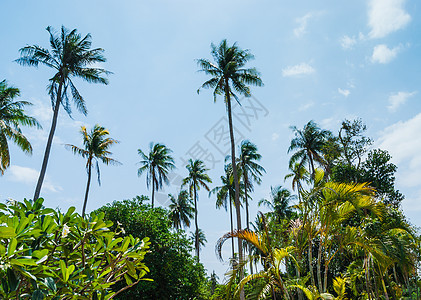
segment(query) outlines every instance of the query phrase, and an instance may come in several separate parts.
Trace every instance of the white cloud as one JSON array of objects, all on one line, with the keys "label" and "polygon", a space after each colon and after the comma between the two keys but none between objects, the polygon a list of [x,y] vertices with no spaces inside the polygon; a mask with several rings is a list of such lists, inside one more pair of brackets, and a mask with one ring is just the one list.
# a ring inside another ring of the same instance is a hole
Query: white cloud
[{"label": "white cloud", "polygon": [[[27,185],[34,185],[34,188],[38,179],[39,173],[39,172],[31,168],[14,165],[11,165],[8,170],[8,178],[12,181],[19,182],[23,183]],[[51,192],[57,192],[62,189],[61,187],[57,186],[55,186],[46,178],[43,184],[43,188]]]},{"label": "white cloud", "polygon": [[400,185],[411,187],[414,186],[420,186],[419,178],[421,178],[421,139],[417,138],[421,129],[421,113],[411,119],[393,124],[382,131],[379,139],[376,144],[379,148],[387,150],[391,154],[393,162],[398,165],[400,169],[397,174],[397,179]]},{"label": "white cloud", "polygon": [[300,37],[306,33],[307,26],[308,22],[308,20],[312,18],[315,15],[312,13],[308,13],[302,17],[298,18],[295,20],[298,25],[299,26],[294,29],[294,34],[296,37]]},{"label": "white cloud", "polygon": [[405,11],[403,7],[405,0],[371,0],[369,4],[369,26],[371,30],[369,34],[369,38],[381,38],[386,36],[391,33],[403,28],[410,22],[411,16]]},{"label": "white cloud", "polygon": [[282,68],[282,73],[283,77],[290,77],[295,76],[306,75],[311,74],[315,72],[315,70],[313,67],[306,63],[303,63],[292,66],[289,66],[283,69]]},{"label": "white cloud", "polygon": [[277,133],[273,133],[272,136],[272,141],[274,141],[278,140],[279,136],[279,134]]},{"label": "white cloud", "polygon": [[357,43],[357,39],[354,37],[350,37],[346,35],[342,37],[340,41],[343,49],[350,49]]},{"label": "white cloud", "polygon": [[389,104],[388,108],[390,112],[395,112],[398,108],[400,106],[406,102],[408,100],[407,99],[416,94],[416,92],[399,92],[390,95],[388,101],[389,99]]},{"label": "white cloud", "polygon": [[338,92],[344,96],[347,97],[350,95],[350,90],[346,89],[344,89],[338,88]]},{"label": "white cloud", "polygon": [[400,47],[396,47],[392,49],[388,48],[385,44],[381,44],[374,47],[373,52],[371,59],[372,62],[377,63],[386,64],[393,60],[396,56],[400,50]]},{"label": "white cloud", "polygon": [[304,111],[314,106],[314,102],[308,102],[310,103],[306,103],[299,106],[298,110],[300,111]]}]

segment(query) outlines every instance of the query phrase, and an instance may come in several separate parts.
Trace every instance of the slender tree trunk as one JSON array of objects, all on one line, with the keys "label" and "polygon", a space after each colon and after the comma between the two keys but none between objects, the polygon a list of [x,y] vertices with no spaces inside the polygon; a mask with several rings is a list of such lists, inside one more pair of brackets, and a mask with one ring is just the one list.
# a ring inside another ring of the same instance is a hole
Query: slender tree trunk
[{"label": "slender tree trunk", "polygon": [[90,187],[92,166],[92,157],[89,157],[88,160],[88,177],[86,189],[84,202],[82,212],[82,219],[85,215],[86,207],[87,205],[88,195]]},{"label": "slender tree trunk", "polygon": [[152,194],[151,196],[152,200],[151,198],[152,204],[152,208],[154,208],[154,200],[155,184],[155,174],[153,170],[152,175]]},{"label": "slender tree trunk", "polygon": [[[246,215],[246,227],[248,231],[249,229],[249,223],[250,225],[249,218],[249,208],[247,191],[248,185],[248,175],[246,170],[244,170],[244,183],[245,197]],[[253,274],[253,263],[251,259],[250,260],[249,264],[250,266],[250,274]],[[251,255],[251,245],[249,245],[248,248],[249,255]]]},{"label": "slender tree trunk", "polygon": [[195,238],[195,245],[196,255],[199,261],[199,233],[198,220],[197,199],[197,194],[196,187],[195,183],[193,183],[194,195],[195,217],[195,229],[196,227],[195,233],[196,231]]},{"label": "slender tree trunk", "polygon": [[322,250],[322,238],[320,235],[318,251],[317,256],[318,254],[317,263],[317,275],[319,291],[321,293],[323,292],[322,279],[321,268]]},{"label": "slender tree trunk", "polygon": [[[234,230],[233,221],[232,202],[232,198],[231,195],[229,195],[229,199],[230,213],[230,218],[231,232],[235,231]],[[232,237],[231,236],[232,250],[232,258],[234,261],[235,255],[234,242],[234,238]]]},{"label": "slender tree trunk", "polygon": [[313,269],[312,262],[313,262],[312,251],[312,241],[310,238],[309,243],[308,250],[309,268],[309,270],[311,278],[311,282],[313,286],[316,286],[315,281]]},{"label": "slender tree trunk", "polygon": [[[233,127],[231,106],[229,85],[228,78],[225,81],[225,92],[228,115],[229,126],[231,147],[231,156],[232,160],[233,176],[235,187],[235,204],[237,223],[237,230],[242,230],[241,221],[241,216],[239,196],[239,183],[238,179],[237,168],[235,160],[235,143]],[[239,263],[241,264],[243,260],[243,254],[242,243],[241,239],[237,239],[238,243]],[[244,293],[244,289],[241,289],[240,294],[240,300],[244,300],[245,298]],[[243,273],[241,269],[239,273],[240,281],[243,277]]]},{"label": "slender tree trunk", "polygon": [[312,177],[314,180],[315,176],[315,169],[313,159],[311,153],[309,153],[310,167],[311,165],[312,173]]},{"label": "slender tree trunk", "polygon": [[39,197],[40,193],[45,176],[49,157],[53,140],[54,135],[56,128],[59,110],[61,104],[62,88],[63,83],[62,79],[59,84],[58,93],[57,91],[56,101],[53,114],[52,123],[49,134],[46,147],[42,164],[41,169],[36,187],[33,199],[35,202]]},{"label": "slender tree trunk", "polygon": [[371,300],[372,296],[372,289],[370,287],[371,285],[369,271],[368,258],[366,257],[364,258],[365,272],[366,282],[365,282],[368,298],[368,300]]}]

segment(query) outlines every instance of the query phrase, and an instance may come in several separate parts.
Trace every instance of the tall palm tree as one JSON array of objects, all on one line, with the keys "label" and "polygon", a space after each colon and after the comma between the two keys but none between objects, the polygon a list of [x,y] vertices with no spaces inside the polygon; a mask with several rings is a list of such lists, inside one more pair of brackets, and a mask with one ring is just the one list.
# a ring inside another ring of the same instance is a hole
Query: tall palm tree
[{"label": "tall palm tree", "polygon": [[299,198],[303,189],[302,182],[308,182],[310,178],[309,177],[309,173],[304,166],[299,163],[294,163],[294,165],[290,167],[291,173],[287,174],[284,179],[285,180],[291,178],[292,178],[292,189],[293,191],[297,190]]},{"label": "tall palm tree", "polygon": [[266,172],[264,168],[257,163],[261,159],[261,155],[257,151],[256,145],[247,140],[242,141],[240,148],[240,154],[237,160],[239,169],[242,171],[245,193],[244,191],[244,196],[246,212],[246,228],[249,229],[248,191],[253,191],[253,181],[257,183],[257,184],[261,184],[261,178],[262,174]]},{"label": "tall palm tree", "polygon": [[181,229],[182,226],[186,227],[190,227],[190,221],[193,217],[194,209],[191,202],[192,202],[188,192],[183,190],[178,194],[177,198],[170,194],[168,195],[171,202],[169,206],[170,212],[169,216],[172,222],[173,226],[176,230]]},{"label": "tall palm tree", "polygon": [[[194,232],[195,233],[191,232],[191,236],[189,237],[196,242],[197,239],[198,243],[199,251],[201,251],[203,246],[205,246],[205,245],[207,241],[206,237],[202,229],[199,229]],[[199,256],[197,256],[198,258],[199,260]]]},{"label": "tall palm tree", "polygon": [[[231,151],[235,188],[235,197],[237,224],[238,231],[242,228],[241,223],[241,218],[239,194],[239,185],[237,169],[235,161],[235,144],[232,118],[231,99],[231,95],[236,101],[240,101],[237,95],[243,95],[247,97],[251,95],[249,85],[260,86],[264,86],[259,73],[255,68],[244,68],[247,62],[255,57],[247,50],[243,50],[235,43],[230,47],[225,39],[217,46],[211,43],[211,52],[214,62],[206,59],[197,59],[199,70],[212,77],[202,84],[201,88],[212,88],[215,102],[217,95],[223,95],[225,101],[228,117],[230,137]],[[240,262],[243,258],[242,249],[242,242],[238,239],[239,255]],[[199,87],[198,93],[201,91]]]},{"label": "tall palm tree", "polygon": [[148,155],[138,148],[138,153],[142,159],[139,163],[142,165],[138,170],[138,174],[139,178],[146,170],[147,174],[146,181],[148,189],[152,184],[152,207],[154,207],[154,193],[160,189],[162,189],[164,183],[168,185],[169,184],[168,175],[169,171],[175,168],[174,161],[173,157],[171,156],[172,150],[163,144],[157,143],[156,144],[150,143],[150,150]]},{"label": "tall palm tree", "polygon": [[211,178],[206,174],[207,170],[202,160],[195,160],[189,159],[188,163],[186,167],[189,173],[187,177],[183,179],[182,186],[188,185],[191,197],[193,197],[194,201],[195,221],[195,229],[196,227],[195,236],[195,243],[196,255],[199,260],[199,254],[200,248],[199,239],[198,216],[197,199],[198,201],[198,192],[202,186],[204,188],[208,191],[211,191],[207,184],[212,182]]},{"label": "tall palm tree", "polygon": [[24,113],[24,107],[32,104],[26,101],[17,101],[13,100],[20,95],[19,89],[14,87],[8,86],[6,80],[0,81],[0,171],[2,176],[5,170],[10,164],[10,156],[8,144],[8,140],[12,141],[27,154],[32,154],[32,148],[30,143],[23,134],[20,127],[21,125],[26,126],[34,126],[42,128],[35,118],[29,116]]},{"label": "tall palm tree", "polygon": [[75,154],[79,155],[87,159],[86,168],[88,177],[85,195],[82,212],[82,217],[84,217],[87,203],[90,186],[93,165],[96,169],[99,186],[101,184],[100,177],[99,160],[106,165],[117,165],[122,164],[109,156],[112,154],[109,150],[111,146],[119,142],[116,140],[109,137],[109,131],[100,125],[96,124],[88,134],[87,127],[82,126],[80,132],[82,136],[84,148],[80,148],[74,145],[68,144],[64,145],[68,148]]},{"label": "tall palm tree", "polygon": [[37,45],[27,46],[20,49],[20,58],[15,61],[22,65],[38,67],[39,64],[52,68],[56,73],[49,80],[48,91],[52,100],[53,115],[51,127],[48,138],[42,165],[35,191],[33,199],[38,199],[45,175],[58,116],[60,105],[64,108],[69,115],[71,114],[70,97],[69,92],[76,107],[82,114],[86,115],[87,111],[85,100],[79,92],[73,82],[73,78],[80,78],[91,83],[97,83],[108,84],[108,80],[102,76],[111,73],[103,69],[90,66],[107,61],[103,55],[103,49],[99,48],[91,49],[91,37],[90,33],[83,37],[75,29],[71,31],[62,26],[60,33],[56,33],[50,26],[46,28],[50,35],[50,41],[51,51]]},{"label": "tall palm tree", "polygon": [[[231,164],[225,166],[225,176],[220,177],[222,185],[216,187],[209,192],[209,196],[212,194],[216,194],[217,199],[216,200],[216,208],[220,208],[223,207],[226,211],[229,202],[230,224],[230,229],[232,233],[234,231],[233,222],[232,203],[233,205],[234,199],[235,190],[234,183],[232,173],[232,169]],[[232,259],[236,258],[235,257],[234,242],[234,238],[231,239]]]},{"label": "tall palm tree", "polygon": [[309,169],[311,173],[312,177],[314,177],[315,171],[315,162],[324,165],[323,153],[322,152],[327,138],[331,135],[330,131],[320,129],[318,125],[312,120],[305,125],[303,130],[299,130],[295,125],[290,128],[294,131],[295,136],[292,140],[289,148],[288,153],[292,151],[297,151],[291,156],[289,164],[291,169],[297,161],[302,166],[307,163],[309,164]]},{"label": "tall palm tree", "polygon": [[291,201],[295,199],[295,195],[291,195],[291,192],[281,186],[274,187],[276,188],[271,187],[271,200],[264,199],[260,200],[258,204],[260,206],[266,206],[272,210],[272,214],[277,222],[279,222],[283,219],[289,219],[291,216],[293,211],[290,205]]}]

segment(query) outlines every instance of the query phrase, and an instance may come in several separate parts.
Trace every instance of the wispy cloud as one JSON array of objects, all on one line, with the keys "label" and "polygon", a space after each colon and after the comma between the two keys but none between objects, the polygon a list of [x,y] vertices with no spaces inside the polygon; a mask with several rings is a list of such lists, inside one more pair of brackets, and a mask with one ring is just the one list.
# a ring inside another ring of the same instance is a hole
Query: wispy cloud
[{"label": "wispy cloud", "polygon": [[296,37],[300,37],[304,35],[306,33],[308,22],[314,15],[314,13],[310,13],[312,12],[308,13],[302,17],[298,18],[295,20],[298,25],[299,26],[294,29],[294,34]]},{"label": "wispy cloud", "polygon": [[338,93],[339,93],[345,97],[348,97],[350,94],[350,90],[346,89],[344,89],[338,88]]},{"label": "wispy cloud", "polygon": [[343,49],[349,49],[353,48],[353,47],[357,42],[357,40],[354,36],[352,37],[346,35],[341,38],[340,42]]},{"label": "wispy cloud", "polygon": [[[20,182],[27,185],[34,185],[34,187],[39,175],[39,172],[31,168],[14,165],[11,165],[8,170],[7,175],[8,177],[11,181]],[[43,184],[43,188],[51,192],[57,192],[63,189],[59,186],[56,186],[52,184],[50,180],[46,179]]]},{"label": "wispy cloud", "polygon": [[311,74],[315,72],[315,70],[313,67],[306,63],[303,63],[292,66],[289,66],[283,69],[282,70],[282,76],[285,77],[290,77],[303,75],[307,75]]},{"label": "wispy cloud", "polygon": [[299,106],[298,110],[300,111],[304,111],[314,106],[314,102],[310,102],[303,104]]},{"label": "wispy cloud", "polygon": [[277,133],[273,133],[272,136],[272,141],[275,141],[279,139],[279,134]]},{"label": "wispy cloud", "polygon": [[381,38],[386,36],[391,33],[403,28],[410,22],[411,16],[404,10],[403,6],[406,1],[404,0],[371,0],[369,4],[369,26],[371,30],[369,34],[369,38]]},{"label": "wispy cloud", "polygon": [[393,60],[397,55],[401,48],[400,46],[392,48],[392,49],[388,48],[386,44],[381,44],[374,47],[372,55],[371,60],[373,63],[377,63],[386,64]]},{"label": "wispy cloud", "polygon": [[391,155],[394,163],[400,165],[400,170],[404,170],[397,174],[397,179],[401,185],[410,187],[415,186],[420,186],[419,178],[421,178],[421,150],[421,139],[417,138],[421,129],[421,113],[406,121],[401,121],[386,128],[381,134],[377,144],[379,148],[387,150]]},{"label": "wispy cloud", "polygon": [[407,101],[407,99],[415,95],[417,93],[415,92],[399,92],[390,95],[388,101],[389,101],[389,105],[388,108],[390,112],[394,112],[402,105]]}]

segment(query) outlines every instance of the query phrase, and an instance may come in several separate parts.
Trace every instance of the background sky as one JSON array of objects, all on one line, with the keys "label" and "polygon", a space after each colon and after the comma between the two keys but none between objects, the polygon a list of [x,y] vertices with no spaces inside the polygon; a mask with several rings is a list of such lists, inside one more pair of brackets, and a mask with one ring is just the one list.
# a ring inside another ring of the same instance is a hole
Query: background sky
[{"label": "background sky", "polygon": [[[263,157],[261,163],[267,171],[261,186],[256,187],[251,206],[252,220],[258,210],[257,201],[269,195],[271,186],[281,185],[290,186],[283,178],[288,172],[288,147],[292,137],[291,124],[301,128],[310,120],[315,120],[321,127],[337,132],[343,119],[361,118],[368,126],[367,135],[375,140],[374,146],[390,151],[398,170],[396,174],[397,187],[406,197],[401,206],[414,225],[421,226],[421,56],[421,5],[417,0],[295,1],[254,1],[250,0],[220,1],[161,1],[1,1],[0,36],[0,80],[6,79],[21,90],[21,99],[30,100],[34,105],[27,112],[42,123],[44,130],[24,129],[34,148],[33,156],[27,156],[11,144],[11,166],[0,179],[0,200],[32,198],[40,167],[52,116],[51,103],[45,89],[53,71],[41,66],[37,69],[20,66],[13,61],[19,57],[18,49],[26,45],[49,46],[46,26],[76,28],[83,34],[92,33],[93,46],[105,49],[106,62],[101,66],[113,72],[108,86],[89,84],[76,80],[80,92],[85,98],[89,112],[86,118],[74,109],[73,120],[62,110],[60,116],[42,193],[47,206],[65,209],[74,205],[81,211],[86,181],[85,161],[64,148],[65,143],[81,146],[80,125],[90,128],[97,123],[109,129],[111,136],[121,141],[112,149],[114,158],[122,162],[123,166],[101,166],[102,187],[92,180],[88,204],[89,211],[116,200],[128,199],[141,194],[150,195],[145,183],[145,176],[137,178],[138,147],[147,152],[150,141],[163,143],[172,149],[178,169],[172,175],[172,185],[158,195],[158,202],[165,207],[166,193],[178,193],[177,181],[188,174],[182,160],[188,158],[188,153],[201,154],[209,167],[214,187],[220,184],[226,147],[223,136],[218,135],[226,124],[223,99],[213,102],[212,92],[205,90],[199,95],[195,91],[208,77],[198,72],[195,59],[210,58],[210,44],[219,42],[225,38],[252,52],[256,59],[249,64],[259,70],[266,86],[252,89],[253,98],[236,108],[234,120],[237,134],[255,143]],[[214,269],[221,278],[229,265],[217,261],[214,251],[215,241],[229,230],[229,218],[225,211],[215,209],[215,199],[201,190],[199,202],[199,227],[204,230],[208,242],[200,257],[210,274]],[[228,244],[224,249],[227,259],[230,252]]]}]

